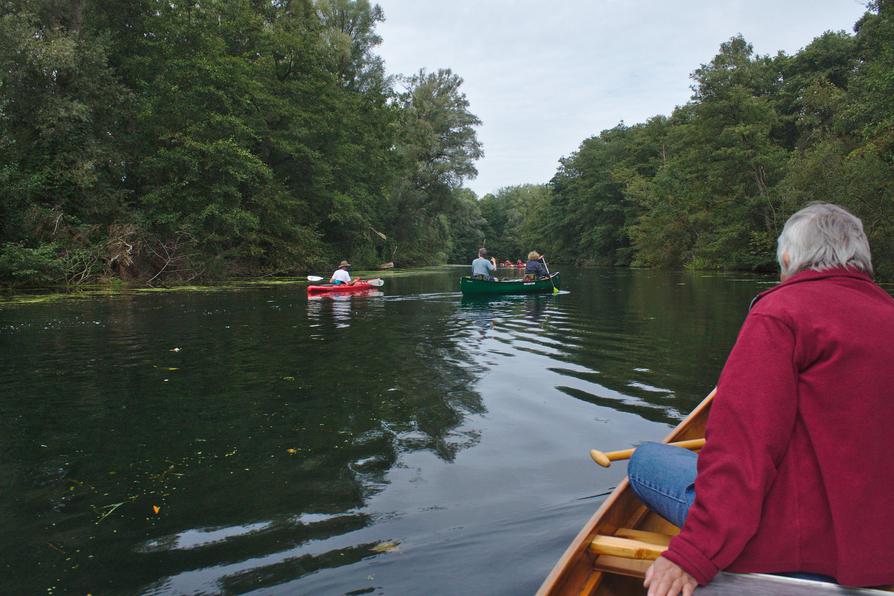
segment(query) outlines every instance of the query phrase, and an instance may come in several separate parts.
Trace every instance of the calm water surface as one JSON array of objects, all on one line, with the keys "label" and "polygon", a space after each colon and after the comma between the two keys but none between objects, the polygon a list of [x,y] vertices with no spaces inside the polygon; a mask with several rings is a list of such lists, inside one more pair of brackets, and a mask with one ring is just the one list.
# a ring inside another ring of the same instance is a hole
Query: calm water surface
[{"label": "calm water surface", "polygon": [[562,295],[468,300],[456,291],[460,269],[443,269],[387,278],[383,293],[309,301],[302,285],[89,298],[45,304],[0,304],[0,592],[20,594],[189,594],[212,593],[326,594],[532,594],[573,536],[625,473],[624,464],[603,471],[588,460],[588,448],[614,449],[661,437],[711,390],[753,295],[773,282],[769,278],[643,271],[564,270]]}]

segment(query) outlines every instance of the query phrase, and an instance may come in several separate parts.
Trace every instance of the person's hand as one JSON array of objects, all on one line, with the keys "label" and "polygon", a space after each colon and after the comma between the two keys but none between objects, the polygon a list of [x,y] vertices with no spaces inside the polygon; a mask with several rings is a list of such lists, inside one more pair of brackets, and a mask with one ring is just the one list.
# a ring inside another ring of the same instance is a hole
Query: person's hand
[{"label": "person's hand", "polygon": [[648,569],[645,576],[644,587],[648,588],[648,596],[677,596],[681,594],[685,596],[692,596],[698,584],[694,578],[677,565],[664,557],[659,557]]}]

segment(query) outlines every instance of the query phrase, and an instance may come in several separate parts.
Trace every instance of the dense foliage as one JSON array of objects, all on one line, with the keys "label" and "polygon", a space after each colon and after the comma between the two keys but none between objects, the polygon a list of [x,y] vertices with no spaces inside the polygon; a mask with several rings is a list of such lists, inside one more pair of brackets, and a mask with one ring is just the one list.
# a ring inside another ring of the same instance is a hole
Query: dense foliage
[{"label": "dense foliage", "polygon": [[112,277],[156,283],[243,274],[326,272],[343,257],[361,266],[467,262],[482,243],[498,258],[520,258],[534,248],[557,260],[587,264],[756,270],[772,270],[775,238],[787,216],[813,199],[838,202],[864,219],[879,274],[894,278],[894,0],[876,0],[850,33],[826,32],[795,55],[759,56],[741,36],[722,44],[718,55],[695,71],[691,102],[640,124],[619,126],[587,139],[565,159],[549,184],[508,187],[480,199],[464,186],[482,152],[460,78],[449,69],[388,78],[376,50],[381,9],[365,0],[8,0],[0,4],[0,284],[75,284]]},{"label": "dense foliage", "polygon": [[[458,238],[467,237],[479,218],[462,180],[475,174],[474,161],[482,154],[459,77],[448,70],[389,79],[374,48],[381,41],[374,29],[383,12],[366,0],[132,0],[11,0],[0,7],[0,282],[75,284],[102,277],[134,278],[152,283],[246,273],[327,271],[342,257],[364,266],[389,261],[412,264],[446,261]],[[466,239],[477,245],[478,233]]]},{"label": "dense foliage", "polygon": [[500,214],[487,210],[487,198],[482,201],[482,212],[497,232],[511,231],[493,239],[509,252],[533,246],[563,261],[607,265],[634,265],[672,268],[774,270],[775,239],[788,216],[811,201],[832,201],[861,216],[871,244],[877,272],[888,279],[894,277],[894,1],[879,0],[854,27],[855,35],[827,31],[795,55],[757,56],[744,38],[736,37],[721,45],[719,54],[694,72],[693,99],[667,117],[658,116],[638,125],[622,125],[585,140],[576,152],[565,158],[548,187],[549,197],[522,208],[507,197],[518,189],[506,189],[490,203]]}]

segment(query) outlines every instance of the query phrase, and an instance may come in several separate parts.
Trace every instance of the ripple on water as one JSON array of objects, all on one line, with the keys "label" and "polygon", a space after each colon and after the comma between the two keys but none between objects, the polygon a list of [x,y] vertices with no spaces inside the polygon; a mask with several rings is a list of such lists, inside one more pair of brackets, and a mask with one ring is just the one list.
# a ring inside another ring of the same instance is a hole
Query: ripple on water
[{"label": "ripple on water", "polygon": [[[394,278],[383,295],[308,302],[303,286],[256,288],[237,292],[155,294],[0,308],[0,422],[5,456],[0,466],[16,506],[7,518],[0,549],[9,556],[11,593],[44,593],[51,585],[82,593],[206,593],[263,591],[270,593],[475,593],[482,586],[505,586],[505,593],[530,593],[599,500],[624,475],[622,466],[594,474],[586,449],[620,447],[659,436],[708,391],[736,334],[752,285],[651,272],[568,271],[570,294],[467,300],[454,291],[457,271],[442,274]],[[513,553],[494,566],[494,552]]]}]

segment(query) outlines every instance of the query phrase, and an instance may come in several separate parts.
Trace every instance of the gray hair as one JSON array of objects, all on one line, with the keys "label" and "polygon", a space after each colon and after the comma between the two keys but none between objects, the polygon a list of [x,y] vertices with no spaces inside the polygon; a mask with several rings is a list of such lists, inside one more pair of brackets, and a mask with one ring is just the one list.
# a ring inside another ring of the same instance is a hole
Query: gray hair
[{"label": "gray hair", "polygon": [[[844,209],[831,203],[812,203],[791,216],[785,224],[777,242],[777,258],[783,275],[789,276],[806,269],[822,271],[834,268],[853,268],[872,274],[871,253],[861,220]],[[787,268],[783,260],[783,253],[788,253],[789,261]]]}]

